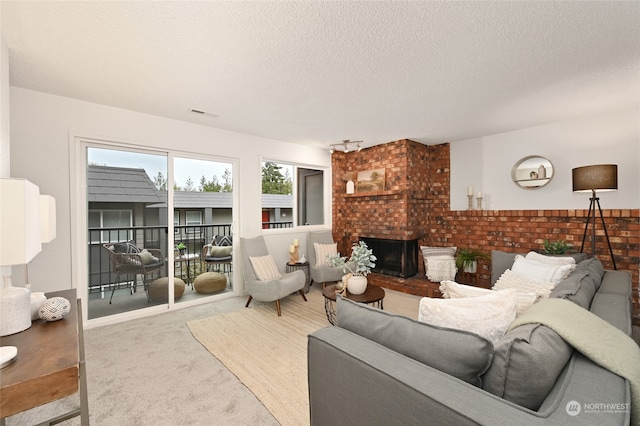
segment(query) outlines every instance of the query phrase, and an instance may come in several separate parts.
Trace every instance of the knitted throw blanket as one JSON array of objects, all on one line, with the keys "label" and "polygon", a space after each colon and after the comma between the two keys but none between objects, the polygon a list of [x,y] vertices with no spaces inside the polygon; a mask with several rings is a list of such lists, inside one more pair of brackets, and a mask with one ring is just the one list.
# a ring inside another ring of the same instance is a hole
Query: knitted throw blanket
[{"label": "knitted throw blanket", "polygon": [[594,362],[629,381],[631,392],[631,424],[640,424],[640,348],[633,339],[617,328],[588,311],[570,301],[555,298],[542,300],[523,313],[511,324],[510,330],[524,324],[539,323],[552,329],[577,350]]}]

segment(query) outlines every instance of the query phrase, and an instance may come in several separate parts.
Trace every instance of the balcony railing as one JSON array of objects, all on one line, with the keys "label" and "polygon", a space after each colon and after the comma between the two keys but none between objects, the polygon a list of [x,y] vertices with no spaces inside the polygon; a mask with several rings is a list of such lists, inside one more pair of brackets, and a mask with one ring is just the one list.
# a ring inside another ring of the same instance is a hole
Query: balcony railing
[{"label": "balcony railing", "polygon": [[[120,282],[116,282],[116,275],[111,270],[111,265],[107,251],[101,245],[105,243],[131,242],[140,248],[155,249],[161,250],[166,259],[173,258],[174,254],[174,248],[168,249],[168,226],[135,226],[131,227],[112,227],[88,228],[88,251],[89,293],[99,292],[118,286],[129,286],[129,281],[140,277],[121,277]],[[186,225],[174,226],[174,240],[176,244],[183,243],[186,247],[186,253],[200,255],[204,245],[209,244],[215,235],[231,235],[231,224],[222,225]],[[186,268],[179,263],[176,270],[177,276],[184,279],[187,274]],[[189,267],[200,268],[199,262],[191,262]],[[167,268],[162,273],[167,276]]]}]

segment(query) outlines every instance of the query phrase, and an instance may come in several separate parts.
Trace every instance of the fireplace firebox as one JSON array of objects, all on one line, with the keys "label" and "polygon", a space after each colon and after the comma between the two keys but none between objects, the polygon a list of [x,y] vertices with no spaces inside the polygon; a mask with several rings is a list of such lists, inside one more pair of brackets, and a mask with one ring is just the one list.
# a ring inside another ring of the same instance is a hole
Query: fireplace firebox
[{"label": "fireplace firebox", "polygon": [[418,240],[404,240],[384,239],[363,237],[362,239],[373,252],[376,257],[376,267],[372,269],[372,272],[378,273],[386,275],[407,278],[414,276],[418,273],[418,266],[417,262],[418,252]]}]

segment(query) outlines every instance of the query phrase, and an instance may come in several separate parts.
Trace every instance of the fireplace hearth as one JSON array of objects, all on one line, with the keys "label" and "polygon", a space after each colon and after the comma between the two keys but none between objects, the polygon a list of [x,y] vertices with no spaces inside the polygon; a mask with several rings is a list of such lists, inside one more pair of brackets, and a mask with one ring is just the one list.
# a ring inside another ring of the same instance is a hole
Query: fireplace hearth
[{"label": "fireplace hearth", "polygon": [[418,253],[418,240],[400,240],[361,237],[361,238],[373,252],[376,257],[376,267],[372,269],[373,272],[385,275],[407,278],[417,275],[418,271],[417,257]]}]

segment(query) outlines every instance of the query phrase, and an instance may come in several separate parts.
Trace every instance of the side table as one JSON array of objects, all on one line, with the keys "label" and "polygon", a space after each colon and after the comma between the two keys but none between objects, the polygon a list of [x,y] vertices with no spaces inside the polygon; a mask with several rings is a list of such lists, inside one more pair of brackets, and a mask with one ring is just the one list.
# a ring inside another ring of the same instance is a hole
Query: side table
[{"label": "side table", "polygon": [[287,273],[289,273],[298,270],[303,270],[305,274],[305,282],[304,293],[308,293],[309,291],[311,279],[310,281],[310,271],[309,262],[295,263],[291,263],[287,262],[285,268]]},{"label": "side table", "polygon": [[0,425],[4,425],[6,417],[79,392],[80,408],[50,420],[42,424],[55,424],[79,415],[81,426],[89,425],[89,415],[81,301],[77,297],[75,288],[56,292],[46,293],[48,298],[57,296],[66,298],[72,305],[71,311],[64,319],[52,322],[41,320],[34,321],[29,329],[12,335],[2,337],[2,344],[18,347],[18,357],[15,362],[0,370]]}]

